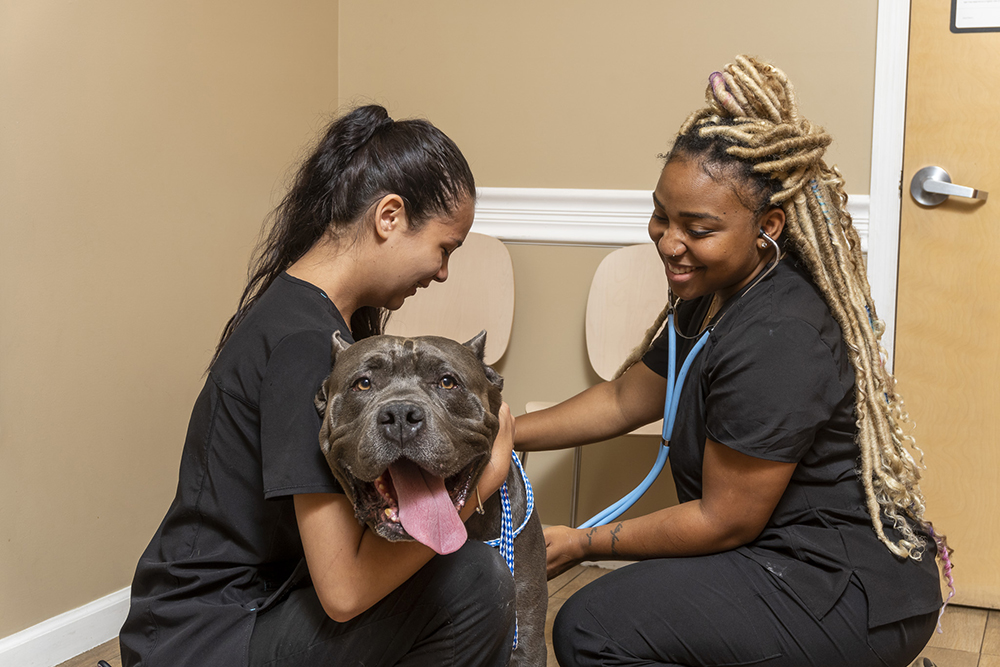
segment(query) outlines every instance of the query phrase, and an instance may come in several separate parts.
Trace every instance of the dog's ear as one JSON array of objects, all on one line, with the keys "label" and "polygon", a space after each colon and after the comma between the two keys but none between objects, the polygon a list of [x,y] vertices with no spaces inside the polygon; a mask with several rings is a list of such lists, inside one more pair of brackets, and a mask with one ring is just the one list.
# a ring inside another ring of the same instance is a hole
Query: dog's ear
[{"label": "dog's ear", "polygon": [[328,397],[327,390],[327,380],[324,380],[319,390],[314,398],[314,404],[320,415],[325,415]]},{"label": "dog's ear", "polygon": [[[333,333],[332,337],[331,360],[331,369],[335,363],[338,354],[346,350],[351,344],[344,341],[339,330]],[[327,380],[324,380],[314,400],[316,408],[320,414],[325,414],[328,397],[327,392]]]},{"label": "dog's ear", "polygon": [[344,341],[339,330],[338,330],[333,333],[332,339],[331,368],[335,363],[338,354],[346,350],[351,344],[345,341]]},{"label": "dog's ear", "polygon": [[484,329],[472,339],[463,344],[463,346],[471,350],[481,362],[484,358],[486,339],[486,330]]},{"label": "dog's ear", "polygon": [[[472,339],[462,345],[471,350],[476,356],[480,362],[484,362],[486,338],[487,333],[484,329]],[[484,372],[489,382],[502,391],[503,385],[503,378],[491,367],[483,363]]]},{"label": "dog's ear", "polygon": [[483,366],[485,374],[490,383],[496,387],[497,389],[502,391],[504,383],[503,377],[491,367],[485,364]]}]

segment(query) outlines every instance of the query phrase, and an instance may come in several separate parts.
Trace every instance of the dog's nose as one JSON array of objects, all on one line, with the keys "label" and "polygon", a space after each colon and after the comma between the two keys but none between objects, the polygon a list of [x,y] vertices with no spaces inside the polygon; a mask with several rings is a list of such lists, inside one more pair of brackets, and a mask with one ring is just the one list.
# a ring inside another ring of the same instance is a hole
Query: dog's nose
[{"label": "dog's nose", "polygon": [[388,438],[403,444],[419,431],[423,425],[425,416],[422,408],[411,403],[401,402],[386,404],[379,413],[379,422],[383,431]]}]

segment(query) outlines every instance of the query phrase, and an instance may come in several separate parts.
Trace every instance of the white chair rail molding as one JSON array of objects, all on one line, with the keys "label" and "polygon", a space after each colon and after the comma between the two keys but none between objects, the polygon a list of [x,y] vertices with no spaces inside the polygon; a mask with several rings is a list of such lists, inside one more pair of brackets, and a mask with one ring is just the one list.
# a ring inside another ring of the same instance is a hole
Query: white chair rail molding
[{"label": "white chair rail molding", "polygon": [[[652,209],[651,190],[506,188],[482,187],[478,191],[474,231],[496,237],[506,242],[564,245],[584,245],[617,247],[649,242],[647,226]],[[850,194],[848,201],[848,209],[861,239],[863,252],[868,253],[869,211],[869,196]]]}]

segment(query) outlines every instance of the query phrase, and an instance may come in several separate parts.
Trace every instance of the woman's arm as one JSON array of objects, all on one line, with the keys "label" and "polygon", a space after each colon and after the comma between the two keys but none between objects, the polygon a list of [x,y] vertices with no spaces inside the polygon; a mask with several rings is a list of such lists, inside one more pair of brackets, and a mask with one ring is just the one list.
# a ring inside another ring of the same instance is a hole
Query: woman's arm
[{"label": "woman's arm", "polygon": [[517,417],[516,450],[533,451],[559,449],[606,440],[621,435],[661,417],[666,391],[666,380],[639,361],[618,379],[598,384],[565,401],[550,408]]},{"label": "woman's arm", "polygon": [[755,539],[764,528],[792,476],[796,464],[769,461],[745,455],[712,440],[707,440],[703,465],[703,498],[666,508],[638,518],[589,529],[578,530],[562,526],[555,526],[545,530],[549,578],[553,577],[582,560],[605,559],[637,560],[658,557],[703,555],[736,548]]},{"label": "woman's arm", "polygon": [[[416,541],[390,542],[372,532],[367,526],[358,524],[350,501],[342,494],[295,494],[294,501],[297,521],[310,574],[321,604],[328,615],[335,621],[344,622],[365,611],[411,577],[436,554],[431,549]],[[484,499],[497,491],[506,479],[511,460],[514,422],[507,405],[503,404],[500,411],[500,430],[494,443],[490,460],[477,485]],[[471,497],[460,513],[462,520],[468,520],[478,504]]]}]

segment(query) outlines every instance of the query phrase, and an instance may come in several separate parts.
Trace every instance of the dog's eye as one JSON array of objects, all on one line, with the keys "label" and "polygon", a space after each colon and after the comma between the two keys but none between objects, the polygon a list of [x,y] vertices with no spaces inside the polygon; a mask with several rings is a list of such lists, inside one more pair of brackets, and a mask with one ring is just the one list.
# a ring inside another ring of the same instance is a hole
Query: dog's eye
[{"label": "dog's eye", "polygon": [[367,377],[362,377],[355,381],[356,382],[352,385],[352,389],[358,391],[366,391],[370,389],[372,385],[371,380]]},{"label": "dog's eye", "polygon": [[457,380],[453,376],[449,375],[444,375],[439,381],[438,386],[443,389],[450,390],[456,388],[458,385]]}]

